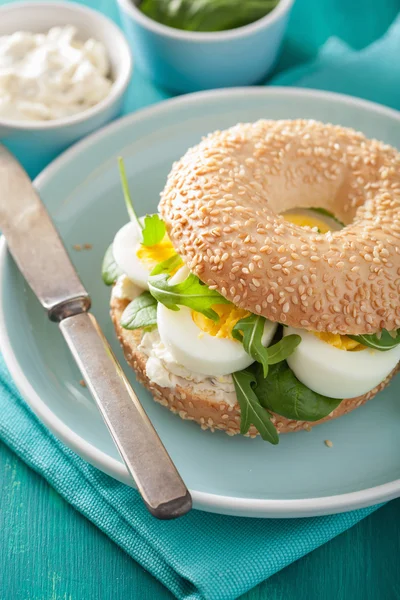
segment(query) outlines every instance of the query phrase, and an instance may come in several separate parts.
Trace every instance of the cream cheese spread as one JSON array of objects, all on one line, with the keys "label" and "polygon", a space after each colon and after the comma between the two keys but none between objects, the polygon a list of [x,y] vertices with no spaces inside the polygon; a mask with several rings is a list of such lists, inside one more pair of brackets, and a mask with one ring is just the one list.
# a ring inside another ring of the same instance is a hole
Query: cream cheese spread
[{"label": "cream cheese spread", "polygon": [[103,44],[93,39],[84,42],[77,39],[77,30],[74,26],[53,27],[46,33],[33,33],[21,31],[5,36],[0,36],[0,117],[20,121],[45,121],[63,118],[80,113],[97,104],[109,94],[112,86],[110,75],[110,65],[106,50]]},{"label": "cream cheese spread", "polygon": [[216,401],[221,402],[223,401],[233,407],[236,403],[236,395],[233,380],[231,375],[216,377],[212,377],[196,373],[187,369],[178,363],[170,352],[161,341],[157,329],[144,334],[138,349],[148,357],[146,368],[146,375],[152,382],[163,387],[175,388],[178,385],[183,386],[189,383],[193,393],[206,394]]}]

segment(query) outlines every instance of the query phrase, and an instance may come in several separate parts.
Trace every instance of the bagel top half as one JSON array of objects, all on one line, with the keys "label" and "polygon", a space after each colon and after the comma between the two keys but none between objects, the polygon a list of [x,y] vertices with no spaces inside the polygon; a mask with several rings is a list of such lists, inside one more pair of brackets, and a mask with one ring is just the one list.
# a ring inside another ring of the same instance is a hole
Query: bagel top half
[{"label": "bagel top half", "polygon": [[[400,154],[396,149],[347,128],[307,120],[281,121],[262,120],[252,124],[242,124],[209,135],[174,164],[161,197],[160,211],[174,246],[189,268],[206,284],[238,306],[272,320],[304,329],[359,335],[400,328]],[[320,234],[285,221],[279,213],[299,207],[321,207],[331,212],[347,226],[339,231]]]}]

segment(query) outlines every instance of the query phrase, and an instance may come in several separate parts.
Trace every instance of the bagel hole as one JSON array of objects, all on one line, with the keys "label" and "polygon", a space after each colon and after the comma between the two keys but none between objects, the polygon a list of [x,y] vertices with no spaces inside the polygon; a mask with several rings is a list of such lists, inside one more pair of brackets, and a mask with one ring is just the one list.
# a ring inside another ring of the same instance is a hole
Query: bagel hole
[{"label": "bagel hole", "polygon": [[282,217],[293,224],[312,231],[324,234],[330,231],[337,231],[343,228],[344,224],[339,221],[334,215],[325,209],[321,208],[292,208],[281,213]]}]

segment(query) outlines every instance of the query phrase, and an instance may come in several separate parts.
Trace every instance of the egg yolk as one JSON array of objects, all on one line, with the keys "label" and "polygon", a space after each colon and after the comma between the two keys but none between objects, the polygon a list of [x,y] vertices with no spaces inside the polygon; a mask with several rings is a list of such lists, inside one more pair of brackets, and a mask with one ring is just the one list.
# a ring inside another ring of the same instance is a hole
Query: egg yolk
[{"label": "egg yolk", "polygon": [[317,228],[319,232],[323,234],[329,232],[330,228],[327,223],[317,217],[312,216],[307,214],[300,214],[292,213],[288,212],[283,215],[284,219],[296,225],[303,227]]},{"label": "egg yolk", "polygon": [[359,351],[365,349],[364,345],[356,341],[345,335],[336,334],[327,332],[315,332],[314,334],[320,339],[329,344],[341,350],[352,351]]},{"label": "egg yolk", "polygon": [[218,338],[234,339],[232,336],[232,330],[238,321],[250,315],[249,311],[227,304],[219,304],[212,307],[215,312],[219,315],[219,321],[214,321],[196,311],[192,311],[192,319],[199,328],[202,331]]},{"label": "egg yolk", "polygon": [[145,246],[141,244],[137,250],[136,254],[140,261],[149,266],[149,267],[153,267],[157,264],[166,260],[175,254],[176,252],[167,234],[165,234],[164,238],[157,244],[150,246]]}]

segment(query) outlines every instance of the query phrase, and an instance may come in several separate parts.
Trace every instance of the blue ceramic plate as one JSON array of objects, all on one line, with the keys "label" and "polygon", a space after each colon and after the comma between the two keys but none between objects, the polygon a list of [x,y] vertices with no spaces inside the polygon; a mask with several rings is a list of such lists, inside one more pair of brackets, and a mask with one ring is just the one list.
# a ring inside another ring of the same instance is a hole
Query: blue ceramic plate
[{"label": "blue ceramic plate", "polygon": [[[127,219],[119,182],[116,156],[124,156],[138,213],[154,211],[171,164],[206,133],[233,125],[240,121],[305,117],[354,127],[368,135],[400,147],[400,117],[398,113],[373,104],[340,95],[286,88],[259,88],[200,93],[165,102],[122,119],[73,147],[48,167],[36,180],[36,186],[55,221],[78,270],[93,299],[93,310],[120,360],[125,364],[108,315],[109,291],[101,282],[100,269],[104,252],[117,230]],[[301,432],[282,436],[279,445],[275,447],[261,441],[202,431],[196,424],[183,421],[153,401],[150,395],[137,382],[127,367],[126,372],[162,439],[191,491],[197,508],[227,514],[266,517],[296,517],[339,512],[377,503],[400,495],[400,378],[371,402],[339,420],[316,427],[311,433]],[[53,432],[86,460],[121,481],[131,482],[104,424],[88,392],[79,385],[80,375],[55,325],[50,323],[13,263],[3,242],[0,255],[1,300],[0,311],[1,348],[8,366],[24,398]],[[73,244],[92,243],[92,250],[74,251]],[[323,444],[327,438],[334,442],[331,449]]]}]

